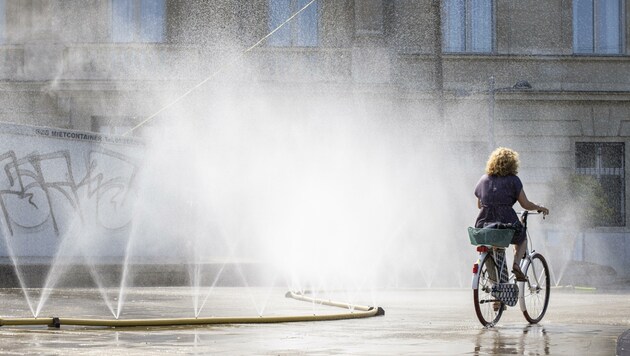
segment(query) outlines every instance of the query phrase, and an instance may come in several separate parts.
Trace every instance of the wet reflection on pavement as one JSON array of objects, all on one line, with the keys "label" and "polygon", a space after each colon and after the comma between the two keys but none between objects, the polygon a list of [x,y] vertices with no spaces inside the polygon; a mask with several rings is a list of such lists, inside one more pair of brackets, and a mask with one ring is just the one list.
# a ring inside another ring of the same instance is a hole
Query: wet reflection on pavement
[{"label": "wet reflection on pavement", "polygon": [[[482,328],[474,316],[470,290],[390,290],[365,295],[367,304],[374,300],[385,309],[386,316],[352,320],[271,324],[219,325],[195,327],[125,328],[90,328],[63,326],[59,330],[40,327],[0,327],[0,354],[109,354],[142,355],[159,353],[192,354],[242,354],[289,355],[296,354],[319,355],[343,354],[378,355],[466,354],[477,355],[615,355],[617,340],[622,333],[630,328],[629,292],[579,294],[553,290],[548,314],[540,325],[528,325],[517,307],[508,309],[496,327]],[[191,312],[189,291],[173,288],[136,289],[130,296],[126,317],[133,318],[189,317]],[[88,290],[58,290],[47,309],[46,316],[111,318],[98,306],[98,295]],[[207,313],[215,315],[249,315],[253,309],[240,289],[219,288]],[[271,315],[287,315],[303,313],[324,313],[327,309],[285,299],[283,290],[274,290],[266,311]],[[17,290],[0,290],[1,315],[28,317]],[[268,294],[269,290],[261,289],[252,293]]]}]

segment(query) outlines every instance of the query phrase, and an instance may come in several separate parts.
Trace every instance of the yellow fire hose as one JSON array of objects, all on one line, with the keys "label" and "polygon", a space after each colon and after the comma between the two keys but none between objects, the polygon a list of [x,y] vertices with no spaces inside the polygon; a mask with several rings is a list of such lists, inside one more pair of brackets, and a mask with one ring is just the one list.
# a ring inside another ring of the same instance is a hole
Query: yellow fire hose
[{"label": "yellow fire hose", "polygon": [[143,319],[92,319],[51,317],[43,318],[0,318],[0,326],[27,326],[42,325],[58,328],[63,325],[107,327],[132,327],[194,325],[227,324],[272,323],[322,321],[362,318],[384,315],[384,310],[379,307],[362,306],[308,297],[303,294],[288,292],[285,297],[322,305],[333,306],[348,309],[348,313],[343,313],[316,315],[267,316],[247,317],[219,317],[185,318]]}]

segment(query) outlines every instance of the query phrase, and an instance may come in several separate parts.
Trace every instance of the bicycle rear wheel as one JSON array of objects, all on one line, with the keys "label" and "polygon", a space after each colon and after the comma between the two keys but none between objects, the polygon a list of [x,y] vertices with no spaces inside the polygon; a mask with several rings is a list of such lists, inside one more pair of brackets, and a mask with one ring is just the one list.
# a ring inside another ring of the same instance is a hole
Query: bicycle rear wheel
[{"label": "bicycle rear wheel", "polygon": [[482,325],[487,326],[491,326],[497,323],[501,317],[504,308],[504,304],[491,295],[492,285],[494,285],[498,279],[499,272],[493,259],[490,254],[487,254],[479,266],[479,277],[476,284],[473,289],[473,295],[475,311],[478,318]]},{"label": "bicycle rear wheel", "polygon": [[531,258],[531,260],[524,272],[527,276],[527,281],[519,283],[519,287],[521,291],[520,305],[526,320],[530,323],[534,324],[539,322],[545,315],[548,305],[550,294],[550,276],[548,266],[545,258],[541,255],[536,253]]}]

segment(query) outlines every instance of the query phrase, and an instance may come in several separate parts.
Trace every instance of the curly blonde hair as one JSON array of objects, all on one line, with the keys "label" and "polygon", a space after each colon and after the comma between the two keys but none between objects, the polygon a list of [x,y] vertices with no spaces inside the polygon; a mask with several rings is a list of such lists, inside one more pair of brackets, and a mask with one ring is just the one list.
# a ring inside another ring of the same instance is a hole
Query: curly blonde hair
[{"label": "curly blonde hair", "polygon": [[519,163],[519,156],[517,152],[511,149],[503,147],[499,147],[492,152],[486,164],[486,174],[490,175],[501,176],[515,175],[518,173]]}]

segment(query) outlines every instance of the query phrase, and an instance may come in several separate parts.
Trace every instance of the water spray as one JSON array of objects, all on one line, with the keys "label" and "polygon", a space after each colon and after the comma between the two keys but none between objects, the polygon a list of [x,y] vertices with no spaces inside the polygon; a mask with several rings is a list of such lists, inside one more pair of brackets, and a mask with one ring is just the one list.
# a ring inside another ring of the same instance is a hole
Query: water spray
[{"label": "water spray", "polygon": [[326,321],[365,318],[376,316],[382,316],[386,314],[383,308],[374,306],[365,306],[309,297],[303,293],[287,292],[285,297],[317,304],[342,308],[349,312],[317,315],[260,316],[248,317],[215,317],[193,318],[171,318],[149,319],[91,319],[55,317],[43,318],[0,318],[0,326],[32,326],[41,325],[59,329],[63,325],[104,327],[148,327],[194,325],[229,324],[254,324],[277,323],[295,322]]},{"label": "water spray", "polygon": [[153,119],[162,112],[174,105],[199,88],[224,70],[230,65],[246,55],[246,54],[262,44],[267,39],[279,30],[314,3],[317,0],[312,0],[293,14],[282,23],[243,52],[231,62],[223,66],[176,98],[146,118],[141,122],[123,134],[123,136],[126,136]]}]

